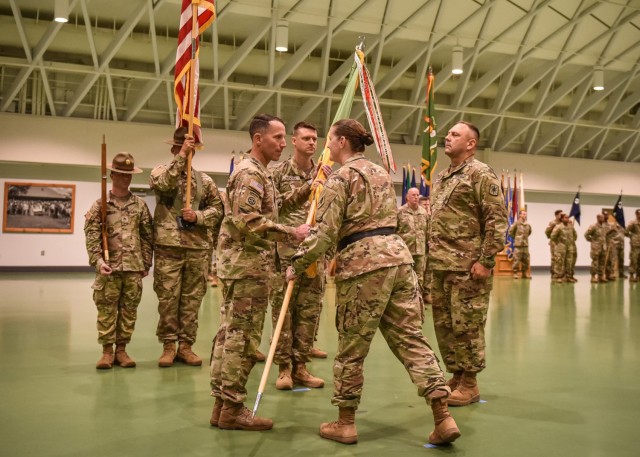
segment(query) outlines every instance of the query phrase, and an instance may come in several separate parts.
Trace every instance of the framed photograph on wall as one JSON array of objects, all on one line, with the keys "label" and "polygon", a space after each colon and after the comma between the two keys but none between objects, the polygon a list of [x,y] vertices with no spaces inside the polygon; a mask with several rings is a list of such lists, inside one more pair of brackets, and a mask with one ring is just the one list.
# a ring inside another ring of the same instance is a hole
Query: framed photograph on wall
[{"label": "framed photograph on wall", "polygon": [[60,184],[17,182],[5,182],[4,195],[3,232],[38,233],[73,233],[74,224],[75,184]]}]

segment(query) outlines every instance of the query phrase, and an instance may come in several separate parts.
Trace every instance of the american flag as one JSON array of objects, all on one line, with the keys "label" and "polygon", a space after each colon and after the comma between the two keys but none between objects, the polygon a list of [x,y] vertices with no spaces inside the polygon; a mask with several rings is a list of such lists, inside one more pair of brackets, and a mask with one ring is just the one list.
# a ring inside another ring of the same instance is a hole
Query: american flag
[{"label": "american flag", "polygon": [[[201,0],[182,0],[182,4],[176,58],[174,84],[174,96],[177,104],[176,127],[188,126],[193,111],[193,132],[197,143],[201,143],[200,114],[198,83],[199,75],[199,65],[198,60],[200,35],[211,25],[215,18],[215,9],[213,0],[209,1]],[[193,21],[192,4],[197,8],[197,21],[198,33],[192,38]],[[189,106],[189,93],[193,91],[194,109]],[[193,81],[191,81],[192,61],[194,66]]]}]

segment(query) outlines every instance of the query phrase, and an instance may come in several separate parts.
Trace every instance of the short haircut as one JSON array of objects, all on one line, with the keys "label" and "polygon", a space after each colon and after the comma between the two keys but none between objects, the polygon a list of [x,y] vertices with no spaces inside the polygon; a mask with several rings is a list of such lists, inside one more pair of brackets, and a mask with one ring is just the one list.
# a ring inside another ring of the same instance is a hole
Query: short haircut
[{"label": "short haircut", "polygon": [[263,133],[268,130],[270,122],[275,121],[279,122],[285,125],[284,121],[278,117],[267,114],[257,114],[252,120],[249,129],[250,138],[253,140],[254,135],[257,133]]},{"label": "short haircut", "polygon": [[317,128],[312,124],[305,121],[301,121],[297,123],[296,123],[293,128],[293,134],[295,135],[298,130],[303,128],[315,131],[317,134]]},{"label": "short haircut", "polygon": [[554,213],[555,216],[557,216],[557,215],[562,213],[564,211],[562,210],[556,210]]},{"label": "short haircut", "polygon": [[466,121],[459,121],[455,123],[457,124],[461,124],[465,125],[469,128],[474,132],[476,141],[479,142],[480,138],[480,132],[478,128],[478,127],[471,123]]}]

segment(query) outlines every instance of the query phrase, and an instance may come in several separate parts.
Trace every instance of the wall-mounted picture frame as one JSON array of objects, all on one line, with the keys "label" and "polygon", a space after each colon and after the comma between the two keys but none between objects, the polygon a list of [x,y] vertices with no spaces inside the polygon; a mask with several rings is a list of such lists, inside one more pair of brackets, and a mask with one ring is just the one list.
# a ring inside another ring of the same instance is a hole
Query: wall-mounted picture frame
[{"label": "wall-mounted picture frame", "polygon": [[5,182],[4,189],[4,199],[3,232],[34,233],[73,233],[74,227],[75,184],[64,184],[21,182]]}]

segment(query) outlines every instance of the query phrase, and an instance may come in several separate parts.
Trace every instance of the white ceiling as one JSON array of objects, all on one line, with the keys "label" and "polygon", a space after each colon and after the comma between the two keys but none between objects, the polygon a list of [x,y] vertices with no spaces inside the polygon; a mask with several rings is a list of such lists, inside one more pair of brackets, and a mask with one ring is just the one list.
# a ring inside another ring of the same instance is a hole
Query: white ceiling
[{"label": "white ceiling", "polygon": [[[339,102],[353,58],[352,53],[361,36],[365,36],[365,51],[391,142],[419,144],[424,103],[425,74],[430,64],[435,72],[438,132],[442,135],[454,121],[462,119],[477,123],[482,133],[481,148],[518,153],[640,162],[640,0],[217,0],[218,19],[205,33],[200,55],[201,121],[205,128],[244,130],[255,113],[268,112],[282,116],[289,125],[303,119],[316,123],[325,134]],[[0,111],[121,121],[173,124],[175,113],[172,90],[180,0],[71,0],[70,22],[62,26],[52,21],[54,0],[0,0]],[[289,52],[279,54],[273,48],[276,20],[283,18],[289,21]],[[451,52],[456,43],[464,47],[465,72],[458,77],[451,74]],[[604,67],[605,90],[597,93],[590,88],[595,65]],[[351,114],[365,120],[359,100]]]}]

